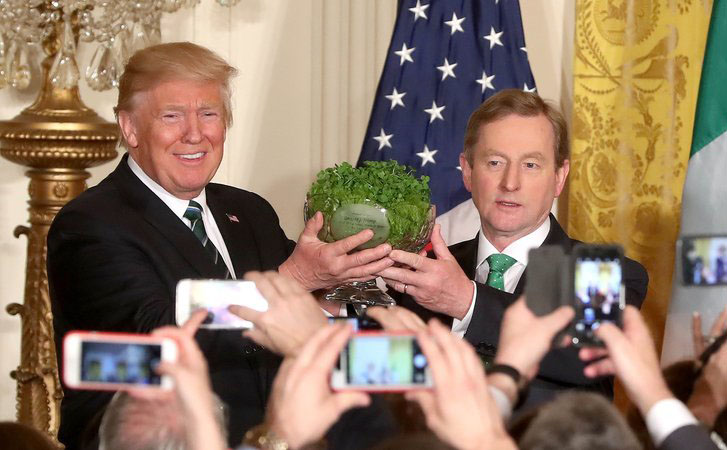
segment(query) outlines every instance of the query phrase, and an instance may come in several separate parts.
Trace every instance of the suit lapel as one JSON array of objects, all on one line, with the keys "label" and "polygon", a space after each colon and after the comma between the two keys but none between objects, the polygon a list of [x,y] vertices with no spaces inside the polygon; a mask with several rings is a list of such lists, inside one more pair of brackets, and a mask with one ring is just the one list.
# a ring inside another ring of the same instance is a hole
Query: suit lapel
[{"label": "suit lapel", "polygon": [[199,274],[200,278],[214,278],[218,277],[216,268],[212,260],[200,242],[188,227],[171,211],[167,205],[150,190],[143,183],[131,170],[127,163],[128,153],[122,157],[118,167],[114,171],[113,176],[117,185],[125,194],[131,206],[137,210],[151,226],[157,229],[162,239],[166,239]]},{"label": "suit lapel", "polygon": [[475,276],[477,261],[477,253],[479,237],[479,233],[474,239],[453,245],[450,249],[450,251],[463,269],[469,279],[474,280]]}]

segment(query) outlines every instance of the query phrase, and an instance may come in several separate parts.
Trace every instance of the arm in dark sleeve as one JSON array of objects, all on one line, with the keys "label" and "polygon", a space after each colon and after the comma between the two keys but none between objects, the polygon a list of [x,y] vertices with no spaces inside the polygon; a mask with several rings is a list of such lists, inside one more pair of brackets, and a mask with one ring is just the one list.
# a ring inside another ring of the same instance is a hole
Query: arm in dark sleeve
[{"label": "arm in dark sleeve", "polygon": [[60,328],[55,331],[61,335],[70,329],[89,329],[132,332],[149,332],[159,326],[174,323],[174,310],[173,299],[163,278],[151,258],[120,229],[109,228],[92,217],[76,213],[70,213],[59,217],[51,229],[48,239],[48,273],[54,316]]},{"label": "arm in dark sleeve", "polygon": [[708,430],[699,425],[686,425],[676,430],[667,436],[658,448],[660,450],[681,450],[685,449],[696,450],[718,450],[717,446],[711,439]]}]

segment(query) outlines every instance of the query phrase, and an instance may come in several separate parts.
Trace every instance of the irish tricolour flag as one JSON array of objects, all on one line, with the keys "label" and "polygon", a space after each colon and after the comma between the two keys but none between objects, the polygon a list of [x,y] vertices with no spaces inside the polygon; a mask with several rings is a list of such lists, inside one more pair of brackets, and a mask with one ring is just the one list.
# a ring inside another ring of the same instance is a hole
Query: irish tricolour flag
[{"label": "irish tricolour flag", "polygon": [[[684,190],[680,237],[699,235],[727,235],[727,0],[714,0],[700,84],[691,151]],[[674,274],[674,287],[666,325],[663,358],[664,364],[692,356],[691,317],[693,310],[702,313],[705,334],[713,320],[727,304],[727,286],[684,286],[681,255],[676,254],[677,270]]]}]

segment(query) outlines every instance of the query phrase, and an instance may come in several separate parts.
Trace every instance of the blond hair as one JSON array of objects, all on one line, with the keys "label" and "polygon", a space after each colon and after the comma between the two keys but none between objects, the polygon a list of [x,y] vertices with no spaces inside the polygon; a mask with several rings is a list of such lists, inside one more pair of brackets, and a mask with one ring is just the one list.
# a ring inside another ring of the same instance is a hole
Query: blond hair
[{"label": "blond hair", "polygon": [[237,74],[237,70],[216,54],[207,48],[188,42],[175,42],[151,46],[138,51],[130,58],[120,79],[118,101],[114,111],[117,118],[120,111],[133,111],[138,94],[149,91],[162,82],[177,80],[218,83],[220,87],[220,94],[223,101],[223,113],[225,122],[228,127],[232,125],[230,79]]},{"label": "blond hair", "polygon": [[557,169],[562,167],[565,160],[569,158],[569,146],[567,124],[562,114],[553,106],[534,93],[527,92],[517,89],[507,89],[499,92],[486,100],[472,113],[468,121],[465,133],[463,153],[468,163],[472,166],[474,157],[474,148],[477,144],[481,127],[487,124],[494,122],[512,114],[524,117],[535,117],[541,115],[545,116],[551,124],[554,135],[554,154]]}]

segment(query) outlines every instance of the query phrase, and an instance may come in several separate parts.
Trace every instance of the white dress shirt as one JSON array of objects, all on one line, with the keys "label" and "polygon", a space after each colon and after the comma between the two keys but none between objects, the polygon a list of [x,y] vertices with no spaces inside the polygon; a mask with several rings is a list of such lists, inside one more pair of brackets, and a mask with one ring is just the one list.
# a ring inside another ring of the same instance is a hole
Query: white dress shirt
[{"label": "white dress shirt", "polygon": [[[183,217],[189,204],[189,200],[180,199],[172,195],[147,175],[130,155],[128,159],[128,164],[133,173],[158,197],[167,205],[170,209],[187,227],[191,229],[191,222],[187,219]],[[202,219],[208,239],[212,242],[222,257],[230,273],[232,279],[236,278],[233,266],[226,246],[219,230],[206,202],[206,192],[204,188],[199,195],[193,199],[202,206]]]},{"label": "white dress shirt", "polygon": [[[502,253],[514,258],[517,262],[504,273],[504,290],[509,293],[513,293],[528,263],[528,254],[531,249],[540,247],[545,240],[550,230],[550,221],[549,216],[539,227],[529,234],[513,242],[500,252],[495,247],[485,236],[482,230],[479,231],[477,258],[477,264],[475,274],[475,282],[486,283],[489,270],[489,265],[486,260],[491,254]],[[471,321],[477,298],[477,285],[473,280],[474,290],[472,300],[468,311],[461,321],[454,318],[452,326],[452,333],[461,337],[465,334]]]},{"label": "white dress shirt", "polygon": [[694,416],[683,403],[675,398],[669,398],[658,401],[650,408],[645,417],[646,425],[655,447],[659,447],[670,434],[682,427],[699,423]]}]

